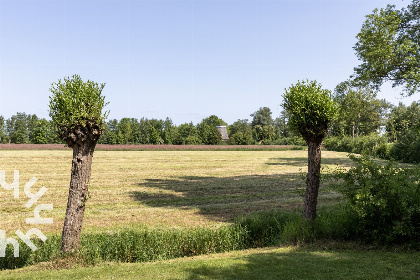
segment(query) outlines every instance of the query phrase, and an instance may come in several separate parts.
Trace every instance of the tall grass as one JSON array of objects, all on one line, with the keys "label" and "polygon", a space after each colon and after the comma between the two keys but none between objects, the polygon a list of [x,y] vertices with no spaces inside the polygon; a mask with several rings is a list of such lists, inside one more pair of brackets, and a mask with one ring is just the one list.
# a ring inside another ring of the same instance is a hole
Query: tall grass
[{"label": "tall grass", "polygon": [[244,240],[246,239],[246,230],[238,226],[225,226],[215,230],[204,228],[198,228],[187,230],[151,230],[146,228],[139,230],[130,230],[118,232],[111,234],[102,233],[84,236],[82,240],[82,254],[88,262],[105,261],[136,262],[141,262],[170,259],[180,257],[229,251],[243,249]]},{"label": "tall grass", "polygon": [[248,233],[248,247],[262,247],[285,244],[292,244],[313,242],[322,239],[346,240],[352,237],[348,234],[350,218],[344,204],[339,204],[333,206],[323,207],[318,210],[316,221],[310,222],[304,222],[300,211],[285,212],[280,210],[265,212],[257,212],[239,219],[236,223],[247,229]]},{"label": "tall grass", "polygon": [[[346,236],[343,227],[344,221],[335,207],[334,209],[321,209],[315,223],[302,226],[301,214],[297,212],[272,211],[266,212],[258,212],[238,219],[234,224],[221,227],[217,229],[202,228],[182,229],[152,229],[145,227],[108,233],[86,234],[82,236],[81,249],[73,256],[83,264],[93,264],[104,261],[131,262],[144,262],[162,260],[181,257],[230,251],[251,248],[301,242],[310,242],[322,238],[334,238]],[[10,269],[66,257],[60,253],[61,243],[60,235],[54,235],[49,237],[45,243],[35,241],[39,249],[33,252],[25,244],[20,244],[20,257],[14,259],[12,247],[8,246],[5,258],[0,258],[0,269]]]},{"label": "tall grass", "polygon": [[[349,240],[364,241],[355,234],[355,222],[354,213],[344,203],[332,206],[323,207],[318,210],[318,215],[315,221],[310,223],[303,223],[300,211],[274,211],[256,212],[238,219],[234,224],[221,227],[215,230],[207,228],[179,229],[150,229],[146,227],[128,230],[123,230],[112,233],[103,233],[82,235],[82,242],[81,249],[72,256],[83,265],[90,265],[105,261],[128,262],[144,262],[162,260],[190,256],[277,245],[309,243],[320,240],[334,240],[338,241]],[[20,258],[13,258],[12,246],[8,246],[6,257],[0,259],[0,269],[12,269],[40,262],[69,257],[60,253],[61,243],[60,235],[54,235],[49,237],[45,243],[38,241],[36,243],[39,249],[33,252],[25,245],[21,243]],[[419,242],[414,240],[411,245],[418,246]]]},{"label": "tall grass", "polygon": [[[216,230],[205,228],[198,228],[183,230],[168,230],[150,229],[146,227],[135,230],[124,230],[113,233],[103,233],[82,235],[81,249],[73,255],[80,261],[85,264],[94,264],[101,261],[134,262],[143,262],[170,259],[173,258],[238,250],[244,249],[247,238],[247,230],[239,225],[232,225],[230,226],[224,226]],[[14,259],[12,246],[8,245],[5,258],[0,258],[0,269],[9,269],[16,268],[44,261],[50,261],[56,258],[66,257],[60,253],[61,245],[61,239],[59,235],[53,235],[48,238],[45,243],[39,241],[35,241],[39,249],[33,252],[24,244],[20,243],[20,256]]]}]

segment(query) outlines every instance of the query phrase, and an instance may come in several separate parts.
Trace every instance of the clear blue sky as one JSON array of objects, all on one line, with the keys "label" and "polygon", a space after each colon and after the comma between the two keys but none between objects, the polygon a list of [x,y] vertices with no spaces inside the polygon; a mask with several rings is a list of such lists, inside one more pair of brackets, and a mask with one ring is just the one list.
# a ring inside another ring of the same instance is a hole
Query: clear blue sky
[{"label": "clear blue sky", "polygon": [[[283,89],[303,79],[315,79],[326,88],[333,90],[336,85],[349,77],[358,61],[352,48],[356,42],[355,36],[360,30],[365,16],[375,8],[385,7],[388,2],[399,7],[408,5],[409,0],[295,0],[291,1],[275,0],[142,0],[80,1],[60,0],[40,1],[0,0],[0,114],[7,118],[19,111],[48,118],[49,89],[52,83],[63,77],[78,74],[83,78],[106,84],[103,92],[109,102],[110,118],[134,117],[161,118],[169,117],[177,124],[192,121],[196,123],[205,117],[215,114],[230,124],[239,119],[250,118],[250,114],[264,106],[270,107],[275,118],[280,114]],[[385,86],[379,96],[395,104],[401,101],[408,104],[419,97],[399,99],[399,91]]]}]

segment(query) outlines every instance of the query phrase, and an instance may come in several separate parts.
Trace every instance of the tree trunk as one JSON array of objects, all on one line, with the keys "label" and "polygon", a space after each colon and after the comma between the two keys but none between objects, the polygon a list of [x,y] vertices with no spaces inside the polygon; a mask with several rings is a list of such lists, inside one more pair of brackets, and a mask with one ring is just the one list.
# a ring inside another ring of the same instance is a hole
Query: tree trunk
[{"label": "tree trunk", "polygon": [[316,216],[316,212],[318,193],[320,182],[321,153],[321,149],[322,141],[320,143],[314,142],[308,142],[308,170],[306,183],[307,185],[303,209],[303,220],[314,220]]},{"label": "tree trunk", "polygon": [[68,201],[62,236],[62,252],[68,252],[76,250],[80,247],[82,223],[85,209],[85,204],[88,197],[88,187],[91,174],[91,166],[94,149],[96,145],[96,142],[88,141],[84,141],[81,143],[73,146],[73,156]]}]

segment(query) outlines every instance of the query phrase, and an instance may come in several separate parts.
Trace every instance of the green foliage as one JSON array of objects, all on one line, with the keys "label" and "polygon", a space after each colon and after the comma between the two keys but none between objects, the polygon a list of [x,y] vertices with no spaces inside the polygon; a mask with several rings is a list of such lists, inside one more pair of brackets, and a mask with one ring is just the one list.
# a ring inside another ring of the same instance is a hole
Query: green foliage
[{"label": "green foliage", "polygon": [[242,119],[244,120],[238,120],[228,127],[229,131],[229,137],[228,144],[237,145],[249,145],[254,143],[254,140],[252,134],[252,128],[247,119]]},{"label": "green foliage", "polygon": [[408,163],[420,163],[420,126],[415,126],[417,127],[412,127],[404,132],[404,133],[400,135],[398,140],[391,148],[389,153],[389,157],[395,160]]},{"label": "green foliage", "polygon": [[116,130],[117,130],[118,124],[118,120],[114,119],[109,121],[104,124],[104,130],[103,135],[98,141],[99,144],[118,144],[118,138]]},{"label": "green foliage", "polygon": [[210,145],[215,145],[220,144],[222,140],[222,136],[221,135],[217,129],[216,126],[226,126],[226,123],[221,119],[214,115],[211,116],[204,119],[198,125],[197,123],[197,128],[199,136],[202,141],[203,144]]},{"label": "green foliage", "polygon": [[336,172],[335,179],[338,180],[336,187],[348,200],[349,206],[348,210],[352,213],[351,230],[356,237],[366,241],[381,244],[408,243],[420,243],[420,171],[417,167],[402,169],[392,162],[385,165],[381,165],[366,157],[359,158],[354,156],[349,156],[355,165],[347,171],[342,169]]},{"label": "green foliage", "polygon": [[126,118],[122,118],[119,123],[118,126],[118,133],[117,131],[118,138],[118,142],[121,144],[129,144],[133,142],[133,137],[132,126],[136,125],[135,124],[131,124],[135,121],[132,119]]},{"label": "green foliage", "polygon": [[196,135],[189,135],[184,139],[183,144],[186,145],[198,145],[202,144],[202,141],[200,137]]},{"label": "green foliage", "polygon": [[[307,144],[304,139],[300,136],[292,136],[288,137],[280,137],[275,139],[274,141],[268,142],[265,144],[280,145],[292,145],[297,147],[294,148],[299,148],[298,146],[306,146]],[[302,149],[304,149],[304,147],[299,147]]]},{"label": "green foliage", "polygon": [[348,136],[332,136],[325,138],[324,145],[327,149],[333,151],[363,154],[386,159],[390,157],[389,154],[391,147],[391,145],[387,143],[387,138],[384,136],[382,137],[376,134],[369,134],[371,135],[355,137]]},{"label": "green foliage", "polygon": [[204,124],[198,126],[199,134],[201,140],[203,144],[208,145],[217,145],[221,143],[222,139],[222,137],[216,127],[212,127],[208,125]]},{"label": "green foliage", "polygon": [[335,135],[349,135],[353,136],[366,135],[376,132],[383,123],[390,105],[384,100],[380,100],[376,98],[376,93],[371,89],[367,87],[355,87],[350,81],[346,81],[339,84],[335,89],[335,94],[334,99],[339,105],[337,117],[332,126],[332,133]]},{"label": "green foliage", "polygon": [[270,108],[266,107],[260,107],[259,110],[258,110],[249,116],[253,117],[251,125],[254,127],[257,125],[264,127],[264,126],[268,126],[273,125],[272,113]]},{"label": "green foliage", "polygon": [[172,121],[168,118],[165,120],[149,119],[143,118],[139,120],[134,118],[123,118],[119,121],[114,119],[107,122],[104,127],[104,134],[99,143],[106,144],[175,144],[178,136],[175,125],[173,127]]},{"label": "green foliage", "polygon": [[202,123],[204,123],[210,126],[216,127],[217,126],[224,126],[228,125],[221,119],[214,115],[212,115],[202,120]]},{"label": "green foliage", "polygon": [[6,129],[4,117],[2,116],[0,116],[0,143],[6,143],[8,142],[8,138],[6,133]]},{"label": "green foliage", "polygon": [[286,110],[282,110],[279,117],[274,120],[274,132],[276,136],[275,137],[276,139],[283,138],[287,138],[291,137],[296,136],[296,135],[290,127],[288,123],[289,117],[288,113]]},{"label": "green foliage", "polygon": [[55,132],[54,132],[50,122],[45,119],[38,119],[34,124],[33,128],[29,136],[30,140],[31,143],[36,144],[58,143],[59,141],[56,136]]},{"label": "green foliage", "polygon": [[18,112],[9,119],[6,122],[7,132],[12,143],[29,143],[29,133],[30,135],[29,126],[29,122],[31,118],[31,115],[27,115],[24,113],[20,113]]},{"label": "green foliage", "polygon": [[337,111],[337,104],[333,101],[330,90],[322,89],[321,85],[314,81],[298,81],[298,83],[286,89],[283,95],[284,100],[282,105],[289,115],[289,126],[301,134],[307,142],[317,142],[323,139],[327,132],[328,126],[335,116]]},{"label": "green foliage", "polygon": [[259,125],[255,125],[253,128],[254,139],[259,143],[262,144],[268,143],[273,140],[275,136],[274,127],[271,125],[267,125],[263,126]]},{"label": "green foliage", "polygon": [[392,109],[390,116],[386,124],[386,129],[389,140],[395,142],[389,153],[389,157],[395,160],[410,163],[420,163],[420,150],[419,152],[420,144],[420,107],[417,102],[413,102],[410,106],[406,106],[401,103]]},{"label": "green foliage", "polygon": [[[234,224],[221,227],[216,230],[205,228],[195,228],[179,230],[175,229],[150,229],[146,227],[140,227],[134,230],[123,230],[114,232],[82,235],[82,244],[78,254],[79,261],[85,264],[92,264],[107,261],[130,262],[144,262],[228,251],[257,247],[263,247],[281,244],[312,241],[316,238],[330,236],[332,229],[331,224],[338,225],[336,220],[328,222],[331,217],[338,217],[321,208],[319,226],[307,225],[302,231],[302,219],[300,213],[279,211],[259,212],[251,214],[237,220]],[[60,253],[61,242],[59,234],[48,237],[45,244],[38,240],[34,241],[39,249],[33,252],[20,241],[21,254],[20,258],[14,258],[12,248],[8,246],[6,258],[0,258],[0,269],[7,269],[20,267],[40,262],[49,261],[66,256]]]},{"label": "green foliage", "polygon": [[401,10],[397,10],[394,5],[389,5],[383,9],[375,9],[372,14],[366,16],[366,20],[364,23],[360,32],[357,36],[358,41],[354,48],[361,63],[355,70],[357,81],[370,84],[378,89],[385,81],[392,81],[394,86],[403,85],[407,95],[411,95],[418,91],[420,86],[420,39],[419,32],[420,24],[418,20],[420,17],[420,0],[412,0],[411,4]]},{"label": "green foliage", "polygon": [[205,254],[242,249],[246,235],[246,231],[236,226],[228,226],[215,230],[202,228],[198,228],[185,230],[153,230],[145,228],[136,231],[132,230],[123,231],[112,234],[98,234],[86,236],[82,240],[82,253],[88,261],[94,262],[98,260],[105,261],[142,262]]},{"label": "green foliage", "polygon": [[[81,262],[88,264],[93,264],[100,261],[133,262],[144,262],[213,253],[244,249],[247,238],[247,231],[238,225],[231,225],[222,227],[216,230],[205,228],[196,228],[180,230],[173,229],[151,229],[144,227],[134,230],[124,230],[111,233],[103,233],[82,235],[81,247],[78,253]],[[49,261],[59,257],[66,257],[60,252],[61,243],[59,235],[49,236],[45,243],[38,241],[35,242],[39,249],[33,252],[21,242],[20,258],[14,258],[12,247],[8,246],[6,254],[6,258],[0,258],[0,269],[7,269],[20,267],[40,262]]]},{"label": "green foliage", "polygon": [[45,119],[40,119],[35,115],[28,115],[25,113],[17,113],[5,121],[3,117],[0,116],[0,143],[8,143],[9,141],[12,143],[25,143],[38,144],[57,143],[61,143],[52,127],[51,122]]},{"label": "green foliage", "polygon": [[108,112],[102,112],[107,103],[105,103],[105,97],[101,94],[105,84],[98,84],[92,81],[88,80],[85,82],[77,75],[71,76],[52,84],[50,89],[51,93],[49,106],[50,110],[49,114],[52,119],[52,123],[61,138],[67,139],[68,135],[77,126],[86,127],[92,125],[98,126],[99,130],[103,132],[104,126],[104,122],[107,116]]},{"label": "green foliage", "polygon": [[[340,205],[325,207],[320,207],[315,222],[303,223],[301,212],[279,210],[255,212],[237,219],[233,224],[221,227],[215,230],[209,228],[173,229],[152,229],[142,226],[136,229],[112,231],[105,233],[86,234],[82,235],[82,242],[80,250],[73,257],[82,264],[94,264],[100,262],[146,262],[236,250],[258,247],[276,246],[287,244],[305,244],[321,240],[358,240],[373,241],[360,233],[361,225],[356,212],[351,208]],[[0,269],[11,269],[42,262],[58,260],[69,256],[61,254],[61,240],[59,235],[48,236],[45,244],[39,240],[33,240],[39,250],[33,251],[20,241],[20,258],[14,258],[12,247],[8,245],[5,258],[0,258]],[[396,239],[400,242],[407,241],[414,248],[420,244],[418,232],[414,232],[404,224],[396,224],[397,232],[409,232],[414,234],[410,236],[404,235],[404,240]],[[418,216],[413,218],[419,227]],[[401,208],[398,204],[393,208]],[[400,238],[401,234],[392,239]]]},{"label": "green foliage", "polygon": [[[263,247],[277,245],[284,243],[294,243],[295,234],[299,235],[301,223],[302,224],[301,214],[297,212],[282,212],[278,211],[266,211],[253,213],[240,218],[235,222],[248,230],[248,247]],[[296,231],[294,229],[292,235],[290,228],[297,224],[298,224]]]},{"label": "green foliage", "polygon": [[184,123],[186,124],[181,124],[177,129],[176,134],[175,132],[174,144],[183,145],[198,145],[202,143],[202,142],[198,134],[198,130],[197,129],[193,124],[194,123]]},{"label": "green foliage", "polygon": [[272,117],[272,113],[269,107],[261,107],[260,109],[252,114],[251,115],[253,118],[251,123],[253,136],[255,142],[261,144],[272,141],[275,137],[275,134],[273,125],[274,123]]},{"label": "green foliage", "polygon": [[386,130],[388,134],[391,141],[398,141],[407,131],[413,127],[416,127],[420,125],[420,107],[417,102],[413,102],[410,106],[406,106],[400,102],[398,106],[393,108],[388,119],[386,123]]},{"label": "green foliage", "polygon": [[163,131],[161,134],[164,144],[173,144],[176,132],[176,126],[175,126],[170,118],[166,118],[164,122],[163,123],[163,128],[162,126]]},{"label": "green foliage", "polygon": [[334,205],[336,206],[322,207],[318,210],[317,217],[314,221],[308,221],[304,222],[302,218],[301,212],[295,211],[289,211],[279,210],[256,212],[245,216],[238,219],[236,223],[248,230],[248,246],[251,247],[277,246],[283,244],[311,243],[320,240],[348,240],[353,237],[348,234],[349,230],[348,226],[350,217],[347,212],[343,209],[343,205]]}]

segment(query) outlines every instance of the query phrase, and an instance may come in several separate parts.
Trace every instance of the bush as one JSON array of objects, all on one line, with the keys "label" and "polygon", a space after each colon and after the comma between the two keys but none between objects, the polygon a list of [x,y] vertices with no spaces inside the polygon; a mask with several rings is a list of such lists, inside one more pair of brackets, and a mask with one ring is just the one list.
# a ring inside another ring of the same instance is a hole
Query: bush
[{"label": "bush", "polygon": [[420,170],[417,168],[408,168],[404,169],[400,168],[394,163],[390,162],[384,166],[376,163],[371,159],[367,157],[360,157],[350,156],[351,159],[356,165],[347,171],[343,170],[337,172],[335,176],[340,182],[335,186],[348,200],[349,205],[348,210],[352,219],[348,221],[352,225],[347,230],[352,234],[365,241],[383,244],[410,243],[420,243]]},{"label": "bush", "polygon": [[247,131],[243,132],[241,131],[237,131],[236,133],[231,135],[227,141],[228,144],[231,145],[250,145],[254,144],[254,140],[251,133]]},{"label": "bush", "polygon": [[420,129],[416,128],[410,128],[406,133],[402,134],[396,143],[392,147],[389,154],[392,159],[404,162],[411,163],[420,163]]},{"label": "bush", "polygon": [[353,138],[350,136],[333,136],[327,137],[324,141],[324,147],[332,151],[344,152],[362,154],[368,155],[385,159],[389,159],[390,144],[387,143],[387,137],[382,137],[376,134],[372,134],[365,136],[361,136]]},{"label": "bush", "polygon": [[200,145],[202,143],[201,139],[197,136],[193,135],[189,135],[182,144],[189,145]]},{"label": "bush", "polygon": [[307,146],[307,144],[303,138],[299,136],[293,136],[289,137],[280,137],[274,140],[272,140],[264,144],[282,145],[286,145],[303,146]]}]

